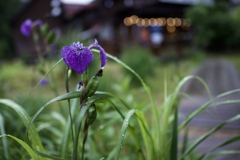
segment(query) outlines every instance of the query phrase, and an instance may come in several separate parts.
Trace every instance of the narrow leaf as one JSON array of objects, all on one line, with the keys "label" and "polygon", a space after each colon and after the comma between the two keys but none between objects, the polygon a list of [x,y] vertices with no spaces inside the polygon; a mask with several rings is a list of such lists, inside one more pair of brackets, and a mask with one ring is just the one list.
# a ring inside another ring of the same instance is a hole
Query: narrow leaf
[{"label": "narrow leaf", "polygon": [[183,158],[194,149],[203,141],[206,139],[211,135],[220,129],[224,126],[229,123],[240,119],[240,114],[237,115],[225,121],[219,125],[213,128],[208,132],[199,138],[188,147],[186,151],[182,156],[182,158]]},{"label": "narrow leaf", "polygon": [[136,110],[135,114],[136,114],[138,122],[138,123],[140,127],[141,132],[144,144],[145,144],[146,154],[147,159],[151,159],[155,156],[154,143],[154,142],[151,135],[149,127],[148,127],[146,119],[141,111],[137,110]]},{"label": "narrow leaf", "polygon": [[210,155],[205,159],[207,160],[211,160],[215,158],[216,157],[223,155],[236,154],[240,154],[240,151],[238,150],[223,150],[225,151],[220,151],[211,155]]},{"label": "narrow leaf", "polygon": [[[23,108],[24,107],[22,107],[13,101],[12,100],[4,99],[0,99],[0,103],[1,103],[14,110],[16,113],[21,119],[21,120],[24,124],[26,128],[28,128],[28,124],[30,120],[30,116],[27,113]],[[36,129],[34,125],[33,125],[29,128],[28,133],[29,137],[31,141],[32,146],[42,152],[44,152],[44,149],[41,142],[40,138]]]},{"label": "narrow leaf", "polygon": [[117,150],[115,160],[118,160],[121,149],[122,149],[123,141],[125,137],[126,132],[129,125],[129,122],[132,116],[135,112],[135,109],[133,109],[129,111],[125,117],[124,121],[123,122],[122,127],[120,131],[120,135],[117,147]]},{"label": "narrow leaf", "polygon": [[28,153],[31,157],[32,159],[37,160],[41,160],[41,159],[34,151],[29,145],[20,139],[19,139],[16,137],[9,135],[1,135],[0,137],[8,136],[9,137],[13,139],[18,142],[21,146],[25,148]]},{"label": "narrow leaf", "polygon": [[60,64],[61,61],[62,63],[63,59],[62,57],[59,61],[54,64],[42,78],[38,83],[30,92],[31,93],[35,90],[44,79]]},{"label": "narrow leaf", "polygon": [[64,94],[57,97],[51,100],[41,107],[33,117],[30,122],[29,124],[29,128],[32,124],[40,114],[46,107],[52,103],[59,101],[71,99],[80,97],[81,91],[81,90],[79,91],[75,91]]},{"label": "narrow leaf", "polygon": [[[45,108],[52,103],[59,101],[70,99],[76,98],[80,96],[81,90],[79,91],[75,91],[64,94],[57,97],[51,100],[41,107],[37,112],[32,118],[28,124],[28,133],[30,129],[30,132],[33,125],[34,122]],[[38,152],[39,155],[46,157],[54,157],[46,154],[45,154],[41,151],[36,148],[34,149],[38,150],[34,152]],[[28,138],[27,137],[27,141],[29,137],[31,135],[27,135]]]},{"label": "narrow leaf", "polygon": [[86,113],[91,106],[96,100],[92,100],[92,101],[87,102],[81,109],[77,117],[75,125],[75,134],[73,153],[72,160],[77,160],[77,157],[79,152],[78,148],[79,136],[81,135],[79,135],[81,127],[82,122]]},{"label": "narrow leaf", "polygon": [[[188,143],[188,134],[189,132],[187,127],[184,132],[183,143],[182,145],[181,154],[185,153]],[[182,160],[182,159],[181,158],[181,160]]]},{"label": "narrow leaf", "polygon": [[240,136],[236,136],[232,138],[231,138],[226,141],[225,141],[210,149],[206,152],[200,156],[199,160],[201,160],[202,159],[215,150],[224,146],[234,143],[238,141],[240,141]]},{"label": "narrow leaf", "polygon": [[182,123],[179,127],[179,131],[181,131],[193,118],[204,111],[209,107],[213,107],[213,106],[215,107],[219,105],[231,104],[238,103],[240,102],[239,100],[228,100],[221,102],[219,102],[211,106],[212,103],[216,100],[225,96],[227,96],[235,93],[240,92],[240,89],[236,89],[236,90],[229,91],[221,94],[216,97],[211,99],[203,105],[189,115],[185,121],[183,122]]},{"label": "narrow leaf", "polygon": [[[3,136],[2,139],[3,143],[4,155],[6,159],[10,159],[9,152],[8,147],[9,149],[8,145],[7,140],[5,136]],[[0,131],[1,135],[4,135],[5,133],[4,124],[4,120],[1,114],[0,115]]]},{"label": "narrow leaf", "polygon": [[175,106],[174,111],[175,109],[174,114],[174,118],[172,128],[172,132],[171,143],[170,156],[170,160],[177,160],[178,154],[178,105],[177,107],[178,103],[176,103]]}]

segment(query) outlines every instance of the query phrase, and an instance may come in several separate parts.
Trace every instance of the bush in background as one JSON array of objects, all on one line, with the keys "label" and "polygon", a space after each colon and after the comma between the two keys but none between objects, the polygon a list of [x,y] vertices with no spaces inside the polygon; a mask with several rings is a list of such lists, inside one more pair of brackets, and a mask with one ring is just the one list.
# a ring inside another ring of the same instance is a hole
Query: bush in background
[{"label": "bush in background", "polygon": [[186,17],[190,19],[192,23],[195,35],[194,40],[195,45],[202,48],[206,49],[213,50],[239,49],[240,31],[239,32],[240,18],[240,7],[236,7],[234,10],[230,10],[228,3],[224,1],[218,1],[213,5],[206,5],[202,4],[193,6],[189,8],[186,12]]},{"label": "bush in background", "polygon": [[[122,53],[121,60],[125,63],[137,73],[138,73],[145,81],[147,77],[152,76],[154,75],[154,71],[157,63],[156,59],[157,58],[153,56],[150,51],[149,51],[145,48],[143,48],[139,46],[131,46],[133,47],[125,48]],[[130,76],[131,76],[132,80],[132,83],[137,85],[140,84],[139,80],[134,76],[132,76],[128,70],[124,70],[124,74],[125,73]]]}]

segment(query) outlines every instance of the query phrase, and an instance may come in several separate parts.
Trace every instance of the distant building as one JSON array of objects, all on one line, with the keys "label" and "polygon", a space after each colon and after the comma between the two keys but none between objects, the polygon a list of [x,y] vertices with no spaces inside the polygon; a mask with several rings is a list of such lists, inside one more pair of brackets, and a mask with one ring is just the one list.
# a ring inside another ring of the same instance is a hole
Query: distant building
[{"label": "distant building", "polygon": [[63,3],[58,0],[32,0],[22,6],[19,12],[17,12],[12,21],[15,46],[16,50],[19,55],[26,53],[33,55],[35,51],[32,39],[21,35],[19,29],[22,22],[27,18],[36,19],[41,19],[49,24],[50,29],[54,29],[59,31],[59,33],[64,33],[64,28],[70,25],[81,29],[80,31],[79,41],[90,38],[98,38],[99,41],[108,52],[114,54],[119,54],[122,46],[133,43],[139,43],[142,45],[153,48],[155,53],[159,54],[158,48],[171,44],[182,42],[189,40],[189,36],[185,33],[190,29],[191,23],[190,21],[184,18],[184,10],[188,7],[197,3],[202,2],[210,4],[213,3],[213,0],[139,0],[96,0],[88,4],[69,4]]}]

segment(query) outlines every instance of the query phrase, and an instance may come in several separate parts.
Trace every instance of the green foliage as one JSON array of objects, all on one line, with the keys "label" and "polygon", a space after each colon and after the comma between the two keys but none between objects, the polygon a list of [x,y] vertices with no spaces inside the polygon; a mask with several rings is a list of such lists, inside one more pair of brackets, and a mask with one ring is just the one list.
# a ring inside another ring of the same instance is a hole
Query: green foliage
[{"label": "green foliage", "polygon": [[187,9],[186,13],[186,17],[190,19],[192,23],[195,35],[194,40],[195,44],[200,47],[206,49],[216,50],[231,49],[239,49],[239,43],[240,37],[239,26],[240,22],[239,7],[232,11],[228,7],[228,3],[223,1],[219,1],[214,5],[205,5],[203,4],[195,5]]},{"label": "green foliage", "polygon": [[[125,63],[137,73],[145,80],[148,78],[153,76],[157,62],[155,57],[148,51],[148,49],[140,47],[141,46],[131,46],[133,47],[124,48],[121,58],[121,60]],[[132,78],[132,84],[135,85],[140,85],[139,80],[134,76],[127,70],[125,68],[124,72]]]}]

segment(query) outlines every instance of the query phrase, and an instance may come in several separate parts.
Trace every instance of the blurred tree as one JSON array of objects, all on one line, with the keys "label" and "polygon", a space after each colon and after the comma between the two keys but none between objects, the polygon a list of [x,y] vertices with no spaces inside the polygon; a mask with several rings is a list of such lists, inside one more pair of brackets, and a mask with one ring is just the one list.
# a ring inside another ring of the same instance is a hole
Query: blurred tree
[{"label": "blurred tree", "polygon": [[239,24],[240,26],[240,16],[239,11],[235,12],[239,9],[231,10],[230,9],[228,0],[217,0],[214,6],[207,5],[201,4],[190,7],[186,12],[186,16],[192,21],[193,28],[195,32],[194,43],[198,46],[205,49],[215,50],[232,49],[239,49],[240,39]]},{"label": "blurred tree", "polygon": [[6,1],[2,0],[0,2],[0,12],[1,10],[0,19],[0,25],[1,23],[0,30],[0,58],[9,58],[13,56],[14,54],[13,48],[15,48],[11,46],[13,45],[12,40],[12,35],[11,31],[10,22],[11,18],[20,5],[21,4],[19,0],[10,0]]}]

